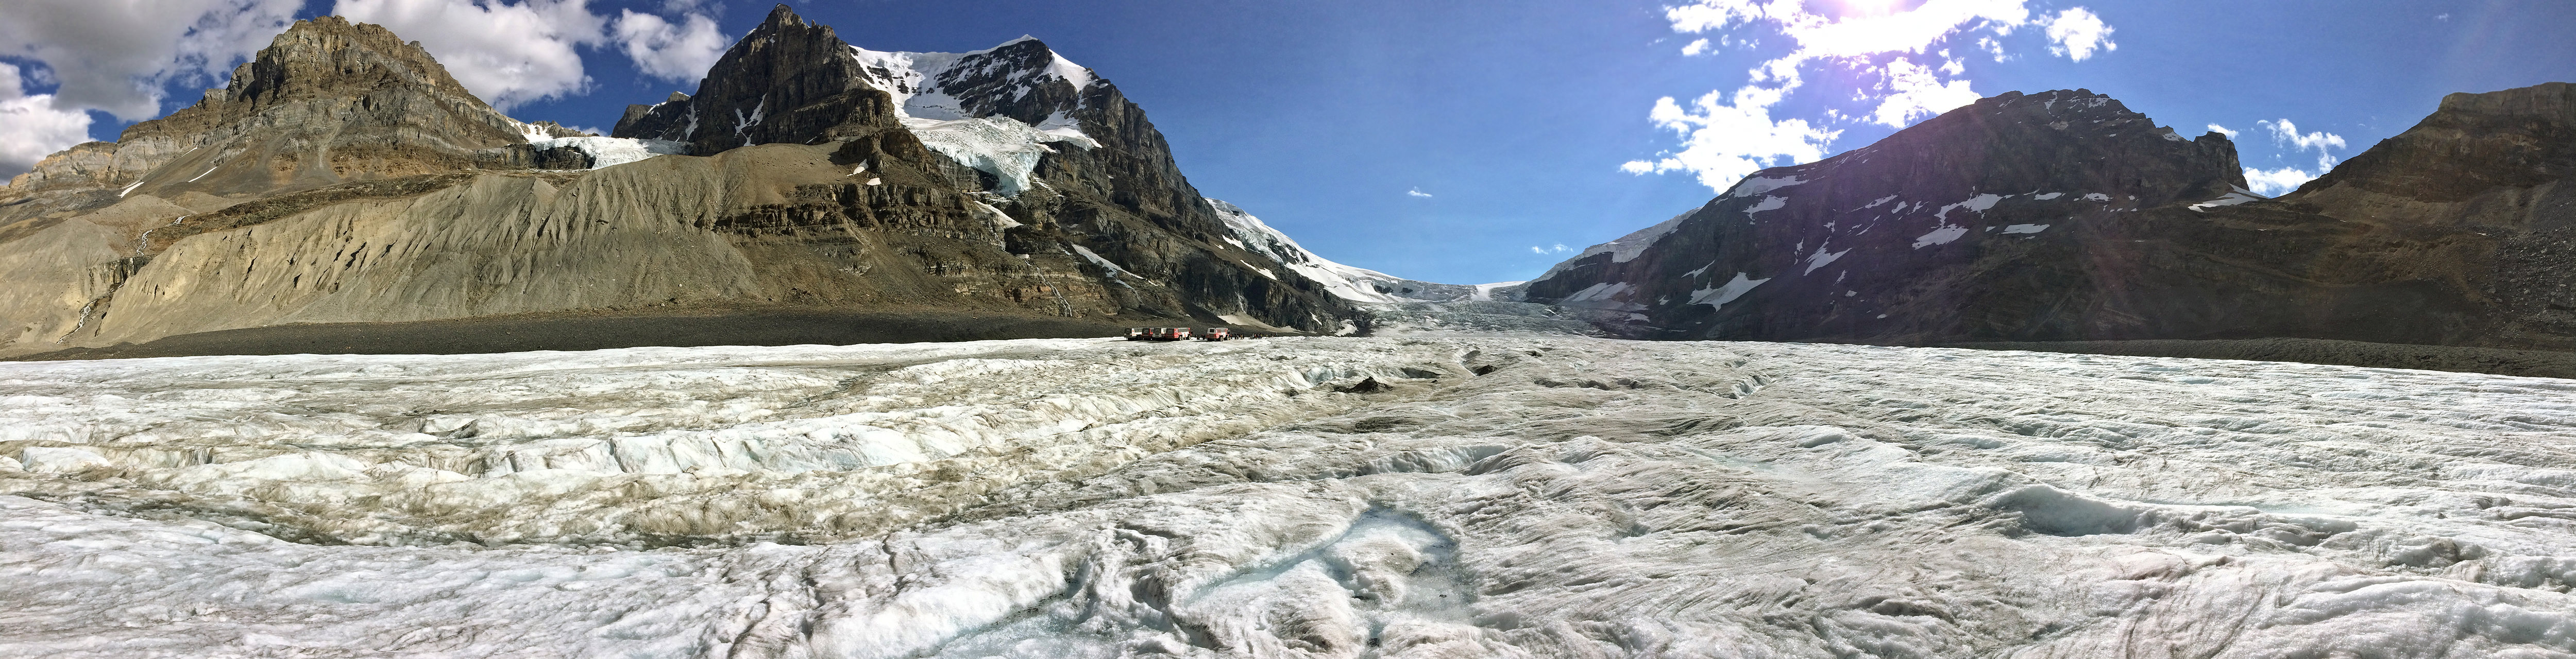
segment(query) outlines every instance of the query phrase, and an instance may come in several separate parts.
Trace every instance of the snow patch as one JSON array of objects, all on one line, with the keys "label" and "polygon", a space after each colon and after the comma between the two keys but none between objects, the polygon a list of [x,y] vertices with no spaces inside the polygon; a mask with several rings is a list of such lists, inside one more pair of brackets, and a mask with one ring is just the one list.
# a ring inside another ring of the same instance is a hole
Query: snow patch
[{"label": "snow patch", "polygon": [[[1561,305],[1597,308],[1620,308],[1627,305],[1614,299],[1616,296],[1638,290],[1634,284],[1619,282],[1604,282],[1595,284],[1571,294],[1559,301]],[[1643,305],[1636,305],[1642,310]]]},{"label": "snow patch", "polygon": [[1814,252],[1806,259],[1807,265],[1801,275],[1810,274],[1815,270],[1826,266],[1838,260],[1850,252],[1853,248],[1847,248],[1840,252],[1826,253],[1824,245],[1819,245]]},{"label": "snow patch", "polygon": [[1112,262],[1081,245],[1069,245],[1072,249],[1085,259],[1111,273],[1142,279],[1143,278]]},{"label": "snow patch", "polygon": [[1946,214],[1954,209],[1963,208],[1981,214],[1990,209],[2005,197],[2001,195],[1989,194],[1980,194],[1964,201],[1943,206],[1933,215],[1938,219],[1947,220]]},{"label": "snow patch", "polygon": [[1787,187],[1803,184],[1808,181],[1796,176],[1778,178],[1756,177],[1744,178],[1727,193],[1726,197],[1743,197],[1765,193]]},{"label": "snow patch", "polygon": [[2250,202],[2263,200],[2264,198],[2242,188],[2233,188],[2229,193],[2218,198],[2207,201],[2189,205],[2189,209],[2198,212],[2204,212],[2209,208],[2237,205]]},{"label": "snow patch", "polygon": [[1759,202],[1747,208],[1744,212],[1750,219],[1756,213],[1779,209],[1786,206],[1787,198],[1777,196],[1766,196]]},{"label": "snow patch", "polygon": [[1732,302],[1759,285],[1772,279],[1749,279],[1746,273],[1738,272],[1728,283],[1712,288],[1694,290],[1688,304],[1705,304],[1711,306],[1713,310],[1722,309],[1723,305]]},{"label": "snow patch", "polygon": [[1951,225],[1943,225],[1921,236],[1912,244],[1912,249],[1920,249],[1924,247],[1950,243],[1968,234],[1969,230],[1965,226]]}]

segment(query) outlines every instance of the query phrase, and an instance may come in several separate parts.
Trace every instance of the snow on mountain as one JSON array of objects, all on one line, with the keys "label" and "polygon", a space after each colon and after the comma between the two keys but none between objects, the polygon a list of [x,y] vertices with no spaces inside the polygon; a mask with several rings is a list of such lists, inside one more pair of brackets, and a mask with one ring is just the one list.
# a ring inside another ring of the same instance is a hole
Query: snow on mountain
[{"label": "snow on mountain", "polygon": [[[988,49],[963,53],[929,53],[874,51],[852,46],[867,83],[893,96],[901,121],[929,148],[968,166],[1000,178],[999,194],[1015,197],[1032,183],[1030,176],[1041,154],[1055,152],[1050,144],[1063,143],[1089,149],[1101,147],[1067,114],[1071,108],[1058,109],[1035,125],[994,113],[1001,95],[1017,101],[1048,81],[1064,81],[1078,94],[1095,80],[1092,72],[1046,49],[1043,63],[1031,66],[1006,51],[1025,42],[1042,49],[1033,37],[1023,36]],[[971,90],[957,88],[971,80]]]},{"label": "snow on mountain", "polygon": [[1430,301],[1494,301],[1498,289],[1508,292],[1521,281],[1474,285],[1441,284],[1407,279],[1335,262],[1308,251],[1291,238],[1238,207],[1222,200],[1208,199],[1233,235],[1226,241],[1240,247],[1272,257],[1299,273],[1325,286],[1333,295],[1356,302],[1395,303]]},{"label": "snow on mountain", "polygon": [[1632,260],[1658,240],[1676,230],[1684,220],[1696,213],[1697,208],[1666,220],[1604,243],[1592,245],[1574,256],[1559,262],[1533,281],[1548,279],[1576,262],[1598,254],[1609,253],[1614,264]]},{"label": "snow on mountain", "polygon": [[659,348],[453,356],[244,356],[0,364],[0,600],[12,621],[0,655],[73,658],[363,653],[408,656],[1264,657],[1597,656],[2237,656],[2542,657],[2576,653],[2575,479],[2576,387],[2566,380],[2276,363],[1804,344],[1611,341],[1508,336],[1145,344],[1090,339],[842,346]]},{"label": "snow on mountain", "polygon": [[643,160],[660,155],[678,155],[687,153],[687,144],[665,140],[585,136],[532,140],[531,145],[539,149],[570,147],[588,155],[593,159],[592,170]]}]

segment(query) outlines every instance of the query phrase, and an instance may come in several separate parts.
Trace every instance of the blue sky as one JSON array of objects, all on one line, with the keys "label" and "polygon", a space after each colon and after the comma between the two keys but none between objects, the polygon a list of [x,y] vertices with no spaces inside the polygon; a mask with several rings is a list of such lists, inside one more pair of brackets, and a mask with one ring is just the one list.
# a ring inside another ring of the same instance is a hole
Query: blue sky
[{"label": "blue sky", "polygon": [[[1329,259],[1423,280],[1466,283],[1527,279],[1574,251],[1693,209],[1747,168],[1794,163],[1864,146],[1937,110],[2005,91],[2088,87],[2193,137],[2215,124],[2232,130],[2255,178],[2285,187],[2414,124],[2446,95],[2576,79],[2576,2],[2476,2],[1887,0],[1499,3],[1161,1],[1073,3],[860,1],[790,3],[856,45],[877,50],[976,50],[1028,33],[1115,83],[1148,112],[1201,192],[1237,203]],[[0,124],[0,170],[11,153],[51,152],[76,126],[36,135],[44,117],[87,117],[86,135],[107,140],[126,124],[185,106],[286,21],[333,11],[385,23],[426,45],[477,92],[519,118],[607,129],[626,105],[695,89],[693,69],[758,22],[772,3],[713,0],[162,0],[183,9],[143,11],[96,0],[28,0],[0,10],[0,87],[0,111],[20,128]],[[114,36],[159,31],[176,35],[119,47]]]}]

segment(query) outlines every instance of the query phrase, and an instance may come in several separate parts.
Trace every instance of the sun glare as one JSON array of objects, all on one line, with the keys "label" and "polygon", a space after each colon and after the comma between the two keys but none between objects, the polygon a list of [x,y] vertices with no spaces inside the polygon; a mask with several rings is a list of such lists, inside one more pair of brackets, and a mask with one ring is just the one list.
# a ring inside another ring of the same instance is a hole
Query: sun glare
[{"label": "sun glare", "polygon": [[1829,0],[1824,4],[1833,5],[1841,16],[1863,16],[1882,15],[1898,11],[1906,0]]}]

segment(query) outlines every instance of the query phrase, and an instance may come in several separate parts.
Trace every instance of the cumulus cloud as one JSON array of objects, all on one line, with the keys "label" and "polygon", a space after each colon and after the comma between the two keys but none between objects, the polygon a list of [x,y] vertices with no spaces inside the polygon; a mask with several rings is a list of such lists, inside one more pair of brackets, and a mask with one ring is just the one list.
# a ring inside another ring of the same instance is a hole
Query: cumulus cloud
[{"label": "cumulus cloud", "polygon": [[[2115,48],[2108,40],[2111,29],[2090,11],[2078,7],[2034,20],[2026,0],[1930,0],[1901,11],[1861,10],[1834,18],[1813,12],[1800,0],[1698,0],[1666,9],[1666,18],[1674,31],[1687,34],[1757,28],[1775,30],[1797,44],[1791,52],[1748,70],[1749,83],[1729,94],[1714,90],[1685,108],[1670,97],[1660,99],[1648,117],[1658,126],[1674,130],[1684,139],[1680,149],[1623,164],[1621,170],[1636,174],[1689,171],[1710,188],[1722,191],[1743,176],[1764,167],[1816,160],[1839,132],[1798,118],[1773,119],[1771,110],[1782,97],[1804,85],[1805,68],[1817,63],[1839,64],[1873,73],[1882,81],[1873,89],[1857,90],[1854,101],[1876,105],[1866,116],[1827,111],[1828,121],[1863,119],[1895,127],[1969,103],[1980,97],[1962,77],[1966,67],[1941,46],[1965,34],[1981,34],[1972,45],[2000,61],[2008,57],[2000,40],[2022,27],[2038,25],[2059,54],[2078,60]],[[1922,65],[1913,57],[1937,52],[1942,63],[1937,67]],[[1684,54],[1708,50],[1695,41]],[[1720,44],[1736,35],[1721,34]]]},{"label": "cumulus cloud", "polygon": [[718,31],[715,21],[703,13],[688,13],[678,25],[658,15],[622,10],[612,29],[615,39],[621,42],[624,51],[646,75],[678,82],[689,82],[702,78],[729,47],[731,39]]},{"label": "cumulus cloud", "polygon": [[0,62],[0,180],[22,173],[45,156],[88,140],[87,132],[92,120],[85,111],[57,109],[54,104],[55,94],[27,94],[20,67]]},{"label": "cumulus cloud", "polygon": [[286,24],[304,0],[12,0],[0,25],[0,54],[41,62],[46,77],[60,85],[52,94],[51,106],[63,110],[100,110],[126,120],[142,120],[159,116],[166,84],[220,85],[233,66],[269,42]]},{"label": "cumulus cloud", "polygon": [[1420,191],[1418,188],[1409,189],[1406,194],[1409,196],[1420,198],[1429,198],[1434,196],[1431,194]]},{"label": "cumulus cloud", "polygon": [[2056,16],[2040,20],[2044,33],[2052,44],[2050,48],[2052,53],[2079,62],[2088,58],[2096,51],[2116,51],[2117,45],[2108,38],[2114,30],[2085,8],[2078,7],[2061,11]]},{"label": "cumulus cloud", "polygon": [[2322,154],[2329,148],[2341,149],[2347,146],[2345,139],[2336,134],[2326,133],[2321,131],[2301,134],[2291,120],[2285,118],[2279,120],[2259,121],[2258,125],[2268,130],[2276,144],[2286,144],[2292,146],[2293,150],[2315,150]]},{"label": "cumulus cloud", "polygon": [[[1918,117],[1927,117],[1974,102],[1982,97],[1971,89],[1968,81],[1956,79],[1942,80],[1934,69],[1917,65],[1902,57],[1889,61],[1883,72],[1887,80],[1884,87],[1890,91],[1873,114],[1875,122],[1891,127],[1902,128]],[[1941,70],[1958,75],[1958,64],[1954,59]]]},{"label": "cumulus cloud", "polygon": [[2219,133],[2232,140],[2240,134],[2240,131],[2232,130],[2226,128],[2218,124],[2212,123],[2207,126],[2208,131]]},{"label": "cumulus cloud", "polygon": [[2242,169],[2252,191],[2268,197],[2286,193],[2320,176],[2322,172],[2312,173],[2293,167],[2284,167],[2272,170],[2263,170],[2249,167]]},{"label": "cumulus cloud", "polygon": [[354,21],[382,25],[404,39],[417,40],[468,90],[503,111],[533,101],[585,93],[590,83],[575,47],[604,44],[607,19],[588,10],[585,0],[528,0],[515,4],[502,0],[338,0],[332,12]]},{"label": "cumulus cloud", "polygon": [[1711,45],[1708,39],[1703,38],[1695,40],[1684,46],[1681,51],[1683,55],[1688,56],[1703,54],[1707,52],[1711,49]]},{"label": "cumulus cloud", "polygon": [[1684,148],[1653,161],[1641,160],[1623,163],[1622,170],[1634,174],[1689,171],[1704,185],[1721,192],[1744,176],[1767,167],[1821,159],[1825,148],[1841,131],[1815,127],[1802,119],[1772,120],[1769,108],[1782,99],[1787,89],[1746,86],[1730,96],[1716,90],[1701,96],[1687,110],[1670,97],[1659,99],[1649,116],[1657,126],[1675,131],[1683,140]]},{"label": "cumulus cloud", "polygon": [[[2251,189],[2260,194],[2274,196],[2291,191],[2331,170],[2340,162],[2329,150],[2347,148],[2347,141],[2338,135],[2321,131],[2302,133],[2290,119],[2258,121],[2258,125],[2270,135],[2275,145],[2288,147],[2293,154],[2302,151],[2315,151],[2318,163],[2314,172],[2295,167],[2284,167],[2268,170],[2246,167],[2243,171]],[[2212,123],[2212,130],[2225,130]],[[2234,132],[2225,132],[2233,137]]]},{"label": "cumulus cloud", "polygon": [[1575,250],[1563,244],[1559,243],[1547,247],[1533,246],[1529,248],[1534,254],[1545,255],[1567,253]]}]

